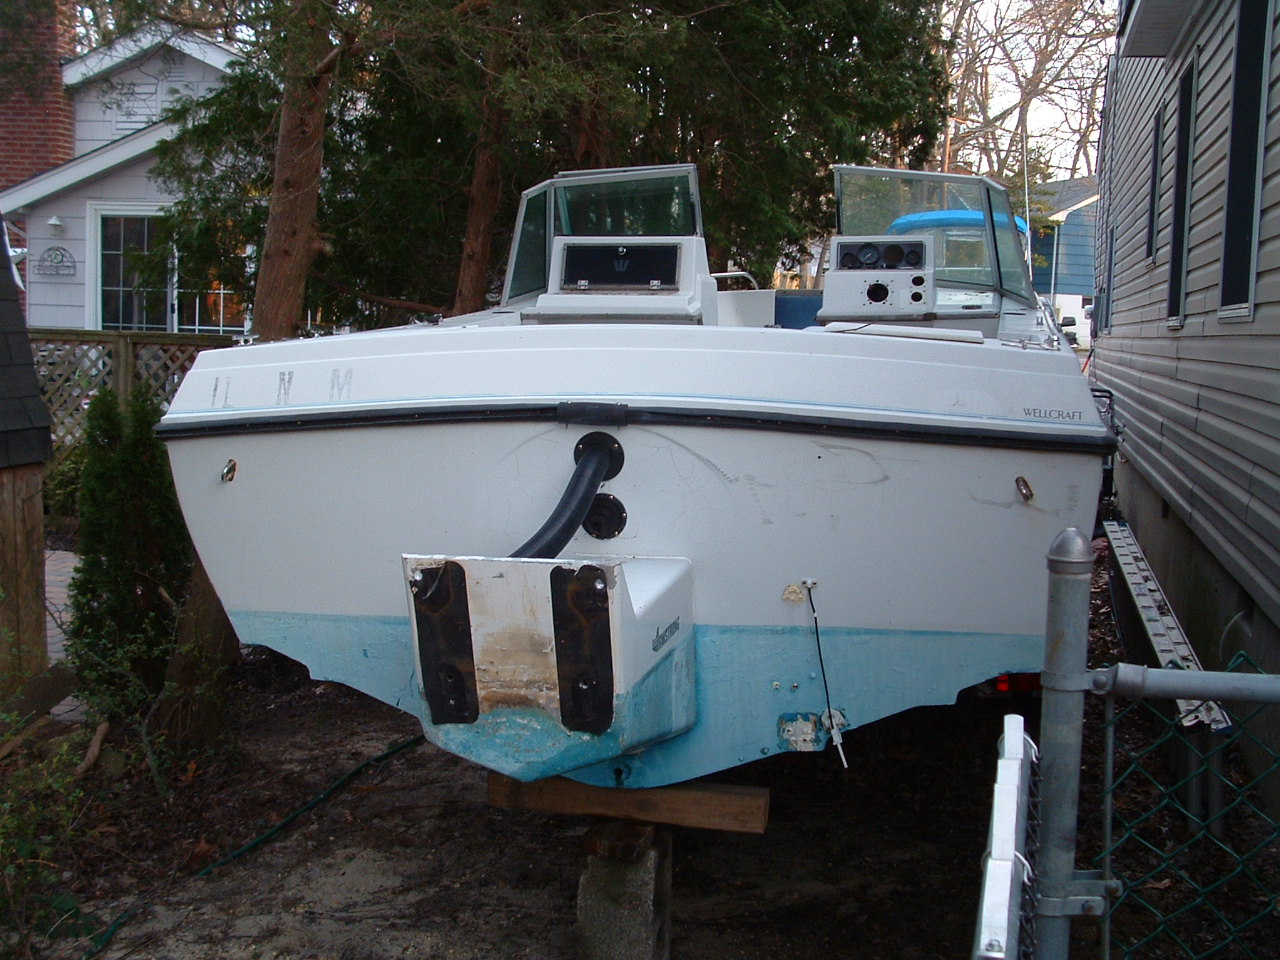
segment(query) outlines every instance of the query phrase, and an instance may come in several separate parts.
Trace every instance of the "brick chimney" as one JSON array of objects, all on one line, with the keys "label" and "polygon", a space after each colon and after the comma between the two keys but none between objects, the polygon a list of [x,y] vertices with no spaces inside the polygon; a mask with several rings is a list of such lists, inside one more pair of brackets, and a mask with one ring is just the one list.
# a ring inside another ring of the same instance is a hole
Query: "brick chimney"
[{"label": "brick chimney", "polygon": [[61,63],[73,55],[72,38],[67,0],[15,0],[43,10],[45,15],[33,17],[33,26],[22,35],[0,32],[0,44],[7,50],[19,49],[32,65],[38,88],[34,93],[19,88],[0,102],[0,136],[5,146],[0,152],[0,190],[16,184],[73,158],[74,154],[74,108],[62,82]]}]

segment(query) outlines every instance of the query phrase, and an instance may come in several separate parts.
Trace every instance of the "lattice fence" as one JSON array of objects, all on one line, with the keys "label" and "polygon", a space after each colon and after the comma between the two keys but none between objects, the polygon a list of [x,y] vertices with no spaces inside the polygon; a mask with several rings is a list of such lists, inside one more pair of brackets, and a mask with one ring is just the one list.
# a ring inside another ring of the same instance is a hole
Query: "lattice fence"
[{"label": "lattice fence", "polygon": [[[1195,960],[1202,958],[1272,960],[1280,955],[1280,824],[1262,800],[1264,781],[1280,779],[1280,759],[1256,734],[1264,707],[1239,703],[1227,711],[1233,725],[1221,733],[1186,728],[1168,709],[1170,702],[1119,700],[1109,725],[1115,766],[1109,801],[1114,837],[1103,854],[1107,869],[1123,881],[1122,893],[1114,900],[1109,917],[1111,957]],[[1247,659],[1239,656],[1229,669],[1234,672],[1257,672]]]},{"label": "lattice fence", "polygon": [[33,353],[42,393],[53,418],[54,465],[70,453],[84,433],[88,402],[103,389],[112,389],[121,397],[127,397],[137,384],[153,389],[165,410],[200,350],[230,345],[232,338],[219,336],[118,333],[34,329],[30,331]]}]

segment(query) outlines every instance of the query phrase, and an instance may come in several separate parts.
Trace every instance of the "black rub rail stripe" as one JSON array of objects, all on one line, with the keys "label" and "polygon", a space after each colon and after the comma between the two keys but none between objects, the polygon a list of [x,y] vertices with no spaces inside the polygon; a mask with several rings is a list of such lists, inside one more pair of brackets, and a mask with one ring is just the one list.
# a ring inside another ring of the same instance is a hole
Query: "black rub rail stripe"
[{"label": "black rub rail stripe", "polygon": [[716,427],[953,444],[1106,455],[1117,449],[1114,435],[1041,433],[987,427],[890,423],[796,414],[768,414],[692,408],[643,408],[621,404],[563,403],[530,407],[477,407],[377,412],[353,411],[229,419],[201,424],[160,422],[156,431],[162,439],[169,440],[225,435],[440,423],[515,422],[555,422],[585,426],[622,426],[631,425]]}]

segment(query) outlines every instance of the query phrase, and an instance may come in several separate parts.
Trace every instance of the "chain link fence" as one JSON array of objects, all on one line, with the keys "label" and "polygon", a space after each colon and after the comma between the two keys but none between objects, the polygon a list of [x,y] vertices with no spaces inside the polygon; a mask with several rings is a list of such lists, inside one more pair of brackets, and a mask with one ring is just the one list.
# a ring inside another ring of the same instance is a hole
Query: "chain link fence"
[{"label": "chain link fence", "polygon": [[[1203,723],[1184,724],[1184,715],[1168,701],[1112,697],[1107,698],[1106,745],[1114,773],[1104,795],[1107,833],[1099,860],[1105,876],[1117,878],[1122,885],[1107,914],[1104,957],[1202,960],[1210,957],[1273,960],[1280,954],[1280,824],[1264,803],[1262,789],[1266,779],[1279,776],[1280,758],[1258,734],[1265,706],[1249,704],[1222,705],[1230,725],[1216,732]],[[1227,672],[1260,673],[1248,658],[1238,654]]]},{"label": "chain link fence", "polygon": [[[1237,655],[1223,672],[1201,671],[1177,641],[1173,657],[1156,670],[1127,663],[1086,670],[1088,583],[1085,544],[1077,532],[1050,551],[1050,598],[1038,761],[1026,764],[1027,784],[1019,787],[1018,806],[1010,813],[1010,741],[1025,742],[1028,755],[1038,753],[1018,720],[1016,736],[1007,724],[997,769],[982,896],[972,957],[976,960],[1067,960],[1069,955],[1148,960],[1273,960],[1280,957],[1280,828],[1273,803],[1280,794],[1280,756],[1262,730],[1280,700],[1280,676],[1264,674],[1245,655]],[[1168,641],[1173,622],[1154,579],[1144,567],[1138,580],[1140,601],[1152,600],[1153,643]],[[1084,820],[1101,811],[1101,829],[1077,832],[1077,810]],[[1097,918],[1092,931],[1069,926],[1078,918]],[[1084,697],[1089,691],[1104,699],[1086,711]],[[1087,779],[1082,801],[1081,767],[1100,772]],[[1082,860],[1098,869],[1077,869]]]}]

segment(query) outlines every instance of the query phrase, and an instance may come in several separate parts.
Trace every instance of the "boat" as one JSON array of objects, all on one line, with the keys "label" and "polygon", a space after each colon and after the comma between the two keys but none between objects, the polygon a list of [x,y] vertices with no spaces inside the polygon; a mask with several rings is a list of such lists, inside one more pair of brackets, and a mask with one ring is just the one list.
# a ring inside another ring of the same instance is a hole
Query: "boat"
[{"label": "boat", "polygon": [[695,167],[679,165],[563,173],[523,193],[501,300],[482,312],[390,329],[210,350],[200,354],[159,426],[194,543],[242,642],[270,647],[305,664],[314,678],[344,683],[419,717],[428,740],[490,769],[524,781],[559,775],[601,787],[645,788],[689,780],[780,753],[842,749],[842,732],[919,705],[953,703],[959,691],[1003,674],[1039,671],[1045,634],[1045,551],[1064,527],[1093,528],[1103,459],[1115,446],[1072,351],[1033,293],[1019,229],[1004,189],[984,177],[836,166],[838,228],[821,292],[740,288],[709,270]]}]

